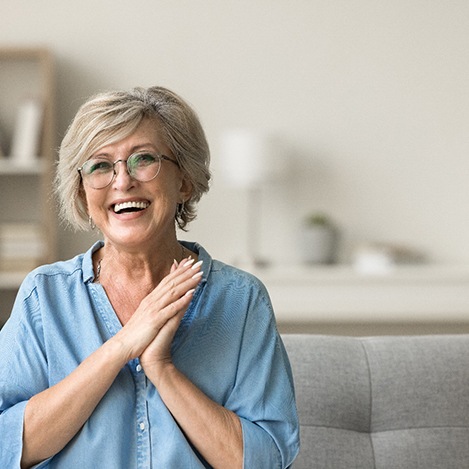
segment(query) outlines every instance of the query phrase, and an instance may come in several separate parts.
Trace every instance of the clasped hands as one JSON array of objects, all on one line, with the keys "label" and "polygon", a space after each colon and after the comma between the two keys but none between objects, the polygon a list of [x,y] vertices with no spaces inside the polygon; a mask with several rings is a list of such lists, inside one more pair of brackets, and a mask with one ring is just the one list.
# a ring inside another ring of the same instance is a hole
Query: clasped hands
[{"label": "clasped hands", "polygon": [[203,272],[201,270],[202,261],[195,263],[193,258],[185,258],[178,263],[174,261],[169,274],[164,278],[152,292],[143,299],[139,306],[125,326],[114,336],[114,340],[119,341],[125,356],[125,362],[140,357],[140,362],[146,373],[158,374],[164,366],[171,363],[171,343],[179,325],[192,299],[194,292],[202,277]]}]

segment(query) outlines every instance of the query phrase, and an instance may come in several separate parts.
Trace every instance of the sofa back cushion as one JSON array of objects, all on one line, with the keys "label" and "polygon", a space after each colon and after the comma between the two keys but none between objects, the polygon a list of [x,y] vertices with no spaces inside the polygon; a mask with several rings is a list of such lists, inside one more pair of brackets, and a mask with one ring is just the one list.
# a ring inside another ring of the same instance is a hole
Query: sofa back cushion
[{"label": "sofa back cushion", "polygon": [[354,338],[350,337],[284,334],[283,339],[292,364],[301,429],[301,451],[293,468],[374,469],[432,469],[469,467],[469,335],[386,337]]}]

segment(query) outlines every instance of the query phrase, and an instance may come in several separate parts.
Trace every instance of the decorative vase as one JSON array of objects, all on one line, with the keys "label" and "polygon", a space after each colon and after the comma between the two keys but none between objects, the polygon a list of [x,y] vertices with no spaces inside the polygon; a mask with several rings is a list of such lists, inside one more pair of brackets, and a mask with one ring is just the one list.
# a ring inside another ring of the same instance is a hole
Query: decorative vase
[{"label": "decorative vase", "polygon": [[337,231],[335,225],[327,215],[321,212],[317,212],[308,216],[304,221],[302,234],[303,248],[303,259],[306,264],[329,264],[335,262],[337,246]]},{"label": "decorative vase", "polygon": [[312,225],[305,228],[303,232],[304,254],[304,261],[309,264],[329,264],[334,261],[335,251],[335,231],[331,226],[325,225]]}]

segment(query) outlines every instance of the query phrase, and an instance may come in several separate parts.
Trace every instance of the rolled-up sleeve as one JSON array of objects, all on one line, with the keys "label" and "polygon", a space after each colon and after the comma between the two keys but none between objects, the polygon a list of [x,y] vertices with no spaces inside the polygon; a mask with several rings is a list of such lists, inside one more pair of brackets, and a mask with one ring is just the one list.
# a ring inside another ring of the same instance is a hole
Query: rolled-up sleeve
[{"label": "rolled-up sleeve", "polygon": [[15,469],[20,467],[22,449],[24,413],[27,402],[34,395],[47,387],[47,364],[44,353],[44,348],[39,310],[34,295],[34,291],[29,290],[25,296],[26,286],[19,291],[11,316],[0,332],[0,467]]},{"label": "rolled-up sleeve", "polygon": [[[27,402],[23,401],[10,407],[6,410],[2,409],[0,415],[0,433],[1,437],[0,450],[0,463],[1,467],[10,468],[19,468],[21,459],[22,451],[23,423],[24,411]],[[0,387],[0,395],[3,394],[3,386]],[[3,403],[0,397],[0,406],[3,407]]]},{"label": "rolled-up sleeve", "polygon": [[236,382],[228,406],[240,417],[243,431],[244,451],[244,465],[245,469],[256,468],[277,468],[282,469],[290,466],[299,452],[299,430],[291,368],[285,349],[277,330],[270,301],[266,292],[261,286],[259,293],[255,293],[250,300],[250,305],[245,325],[237,370]]}]

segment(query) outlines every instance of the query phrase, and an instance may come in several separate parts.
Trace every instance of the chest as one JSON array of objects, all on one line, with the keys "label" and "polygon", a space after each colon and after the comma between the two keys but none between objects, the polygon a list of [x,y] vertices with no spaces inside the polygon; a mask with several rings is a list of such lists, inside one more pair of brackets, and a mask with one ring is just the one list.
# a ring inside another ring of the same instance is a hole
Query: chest
[{"label": "chest", "polygon": [[152,288],[145,288],[140,285],[121,285],[113,284],[110,282],[102,286],[113,309],[122,326],[126,324],[140,305],[141,301],[152,291]]}]

